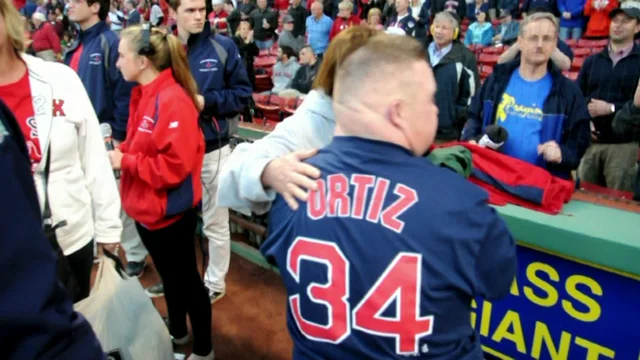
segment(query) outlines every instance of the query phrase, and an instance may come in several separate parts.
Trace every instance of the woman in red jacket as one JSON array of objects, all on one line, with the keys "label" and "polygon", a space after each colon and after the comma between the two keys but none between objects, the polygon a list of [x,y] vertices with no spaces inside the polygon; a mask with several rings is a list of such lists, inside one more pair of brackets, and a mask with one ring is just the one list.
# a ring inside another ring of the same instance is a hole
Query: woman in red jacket
[{"label": "woman in red jacket", "polygon": [[193,329],[193,353],[188,360],[213,359],[211,339],[211,309],[207,292],[197,270],[194,246],[196,215],[194,208],[202,198],[201,171],[205,148],[204,139],[198,124],[197,86],[191,75],[184,48],[178,38],[159,29],[150,30],[135,26],[122,31],[117,65],[126,81],[134,81],[141,84],[132,91],[126,141],[109,154],[114,169],[121,169],[121,193],[123,207],[127,214],[136,221],[137,230],[163,281],[170,323],[170,331],[176,344],[183,345],[189,341],[185,317],[188,313]]}]

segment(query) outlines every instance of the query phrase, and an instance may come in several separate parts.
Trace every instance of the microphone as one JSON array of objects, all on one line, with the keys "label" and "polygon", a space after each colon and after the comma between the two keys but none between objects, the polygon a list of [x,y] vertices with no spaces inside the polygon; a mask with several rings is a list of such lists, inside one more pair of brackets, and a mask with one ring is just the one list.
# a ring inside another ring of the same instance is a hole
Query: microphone
[{"label": "microphone", "polygon": [[497,151],[504,143],[508,138],[508,131],[504,127],[497,125],[490,125],[486,127],[485,132],[478,141],[478,145],[483,147],[487,147]]},{"label": "microphone", "polygon": [[[112,127],[107,123],[101,123],[100,125],[100,129],[107,151],[111,151],[115,150],[115,147],[113,143],[112,136]],[[116,179],[120,179],[120,171],[118,170],[114,170],[114,175]]]}]

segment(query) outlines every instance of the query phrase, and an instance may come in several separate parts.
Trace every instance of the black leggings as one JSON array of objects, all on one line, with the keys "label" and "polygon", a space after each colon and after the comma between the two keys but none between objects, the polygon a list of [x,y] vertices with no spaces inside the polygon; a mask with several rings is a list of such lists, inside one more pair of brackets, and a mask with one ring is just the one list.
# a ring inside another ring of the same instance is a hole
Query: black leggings
[{"label": "black leggings", "polygon": [[190,317],[193,333],[193,353],[202,356],[208,355],[212,351],[211,332],[211,305],[208,295],[197,268],[194,241],[197,221],[195,211],[191,210],[185,213],[179,221],[161,229],[150,231],[136,222],[136,226],[141,239],[148,251],[159,274],[163,281],[165,297],[169,316],[170,332],[173,337],[177,339],[187,336],[186,314]]},{"label": "black leggings", "polygon": [[90,241],[88,244],[71,254],[66,256],[67,261],[72,272],[79,287],[79,291],[75,299],[73,299],[75,303],[88,297],[90,290],[90,286],[91,274],[93,266],[94,252],[94,241]]}]

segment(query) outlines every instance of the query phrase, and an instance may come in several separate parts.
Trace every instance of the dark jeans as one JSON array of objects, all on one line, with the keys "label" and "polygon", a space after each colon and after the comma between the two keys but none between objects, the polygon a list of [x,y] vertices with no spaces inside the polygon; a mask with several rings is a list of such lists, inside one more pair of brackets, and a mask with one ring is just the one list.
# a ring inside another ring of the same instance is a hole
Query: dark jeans
[{"label": "dark jeans", "polygon": [[171,335],[178,340],[188,334],[186,320],[187,313],[191,322],[193,333],[193,351],[196,355],[205,356],[212,351],[211,332],[211,305],[208,295],[197,268],[194,242],[197,220],[195,211],[189,210],[179,221],[161,229],[150,231],[136,222],[136,227],[143,243],[147,249],[164,284],[164,292],[168,311]]},{"label": "dark jeans", "polygon": [[93,266],[94,252],[94,241],[92,241],[80,249],[66,257],[67,261],[79,287],[79,291],[75,299],[73,299],[74,303],[84,299],[90,294],[90,286],[91,274]]}]

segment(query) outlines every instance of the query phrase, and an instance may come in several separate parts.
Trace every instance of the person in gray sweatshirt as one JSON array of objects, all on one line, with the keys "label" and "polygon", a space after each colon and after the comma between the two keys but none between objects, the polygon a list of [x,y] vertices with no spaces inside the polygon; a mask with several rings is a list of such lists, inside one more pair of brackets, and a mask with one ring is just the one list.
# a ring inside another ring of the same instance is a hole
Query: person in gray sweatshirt
[{"label": "person in gray sweatshirt", "polygon": [[311,179],[320,176],[319,170],[302,162],[315,154],[316,150],[329,144],[334,135],[335,125],[335,117],[332,104],[334,78],[338,65],[347,57],[366,43],[368,39],[383,33],[364,26],[356,26],[343,31],[332,41],[326,52],[312,91],[307,95],[304,101],[294,114],[283,121],[269,134],[263,138],[252,143],[240,143],[232,152],[229,160],[221,170],[218,197],[219,206],[228,207],[246,215],[267,213],[277,193],[281,193],[292,209],[297,209],[297,201],[306,201],[307,189],[315,188],[315,182]]},{"label": "person in gray sweatshirt", "polygon": [[285,15],[283,18],[283,31],[279,34],[278,45],[281,46],[289,46],[298,54],[304,45],[304,36],[294,36],[293,32],[294,26],[294,18],[290,15]]},{"label": "person in gray sweatshirt", "polygon": [[278,62],[274,65],[273,70],[272,81],[274,86],[271,91],[272,94],[277,94],[283,91],[291,88],[292,81],[300,66],[296,58],[296,54],[292,48],[288,46],[282,46],[278,49],[277,58]]}]

